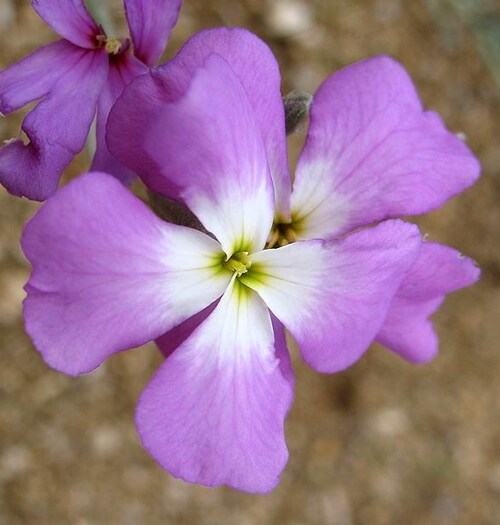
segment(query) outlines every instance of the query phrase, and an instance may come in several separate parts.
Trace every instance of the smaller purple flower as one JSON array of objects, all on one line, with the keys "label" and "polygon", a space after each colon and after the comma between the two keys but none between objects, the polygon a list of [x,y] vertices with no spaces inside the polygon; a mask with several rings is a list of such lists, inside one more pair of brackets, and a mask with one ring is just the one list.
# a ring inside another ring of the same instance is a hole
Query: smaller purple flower
[{"label": "smaller purple flower", "polygon": [[0,151],[0,181],[11,194],[42,201],[55,192],[62,172],[84,145],[92,122],[97,112],[97,147],[92,168],[109,172],[125,183],[132,181],[133,174],[110,155],[105,142],[105,125],[112,105],[132,78],[146,72],[149,66],[159,59],[178,16],[181,0],[125,0],[124,3],[135,54],[130,54],[130,40],[110,36],[94,21],[81,0],[32,0],[33,8],[45,22],[64,38],[41,48],[0,73],[0,113],[8,114],[33,101],[41,100],[25,119],[22,127],[29,140],[27,144],[18,139],[11,139]]}]

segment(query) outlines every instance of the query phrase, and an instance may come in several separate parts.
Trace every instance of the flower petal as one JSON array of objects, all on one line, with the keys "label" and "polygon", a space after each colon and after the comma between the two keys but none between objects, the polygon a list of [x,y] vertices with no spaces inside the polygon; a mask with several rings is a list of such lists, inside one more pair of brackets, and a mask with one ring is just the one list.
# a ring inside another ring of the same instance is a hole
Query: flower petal
[{"label": "flower petal", "polygon": [[409,361],[416,363],[427,363],[438,353],[438,343],[429,316],[437,310],[447,294],[473,284],[479,279],[480,271],[473,261],[463,256],[455,250],[446,246],[427,242],[422,245],[421,252],[407,274],[393,300],[387,318],[375,340]]},{"label": "flower petal", "polygon": [[[106,141],[108,148],[112,155],[144,180],[155,179],[162,168],[150,157],[144,146],[145,138],[151,126],[151,122],[157,119],[159,111],[166,105],[180,98],[171,96],[171,88],[175,81],[171,84],[167,82],[157,73],[158,67],[150,70],[148,74],[138,77],[131,82],[114,104],[110,111],[107,124]],[[175,190],[172,190],[171,198],[175,195]]]},{"label": "flower petal", "polygon": [[298,242],[281,248],[259,252],[251,256],[252,264],[249,272],[241,276],[241,281],[258,292],[273,313],[287,328],[298,343],[303,357],[308,364],[320,372],[335,372],[350,366],[363,354],[382,326],[395,293],[418,252],[421,241],[416,227],[399,221],[387,221],[373,228],[357,232],[342,240],[328,243],[319,240]]},{"label": "flower petal", "polygon": [[273,188],[267,162],[267,157],[255,116],[242,86],[228,64],[217,55],[211,55],[203,67],[199,68],[188,92],[183,98],[162,108],[146,133],[144,145],[145,150],[158,166],[158,175],[143,179],[152,190],[169,195],[172,191],[195,213],[206,229],[216,236],[228,256],[243,250],[250,252],[264,248],[273,220]]},{"label": "flower petal", "polygon": [[[170,356],[183,342],[187,340],[194,331],[201,323],[207,319],[217,306],[218,302],[214,303],[160,337],[155,341],[162,354],[166,357]],[[276,356],[279,361],[280,368],[283,375],[293,387],[295,382],[293,370],[287,344],[284,327],[275,316],[271,314],[275,342]]]},{"label": "flower petal", "polygon": [[80,177],[56,193],[27,225],[22,238],[23,250],[34,268],[28,284],[24,310],[26,330],[49,365],[68,374],[79,374],[93,369],[113,353],[139,345],[154,339],[204,308],[222,294],[232,276],[220,266],[222,252],[217,242],[201,232],[162,222],[140,201],[111,176],[100,173],[90,173]]},{"label": "flower petal", "polygon": [[95,113],[98,98],[106,80],[108,69],[108,59],[105,53],[78,50],[76,47],[74,53],[78,55],[76,62],[72,54],[68,56],[69,64],[59,66],[67,69],[66,73],[56,81],[46,96],[26,117],[22,127],[29,139],[29,143],[25,145],[22,140],[13,140],[0,150],[0,181],[12,194],[42,201],[56,191],[59,179],[63,171],[75,156],[83,147]]},{"label": "flower petal", "polygon": [[429,318],[440,306],[444,300],[444,296],[439,297],[425,301],[413,301],[395,296],[385,322],[375,340],[408,361],[417,364],[423,364],[429,362],[437,355],[439,343],[432,322]]},{"label": "flower petal", "polygon": [[272,326],[267,307],[255,293],[233,280],[214,312],[162,365],[141,396],[138,404],[136,422],[144,447],[170,473],[187,481],[212,486],[225,484],[237,489],[258,493],[268,492],[275,487],[288,456],[284,435],[284,420],[292,401],[292,387],[283,376],[275,355]]},{"label": "flower petal", "polygon": [[61,36],[76,45],[83,48],[92,49],[96,48],[96,35],[100,34],[100,29],[86,8],[82,0],[32,0],[31,3],[33,8],[44,21],[55,31]]},{"label": "flower petal", "polygon": [[211,53],[218,54],[228,63],[245,90],[264,140],[275,189],[276,212],[279,218],[286,221],[289,217],[291,183],[287,159],[284,111],[280,93],[280,74],[276,60],[267,45],[252,33],[242,29],[217,28],[200,32],[189,40],[174,58],[131,84],[117,102],[110,116],[108,127],[113,137],[110,146],[117,157],[137,173],[155,175],[158,171],[156,164],[145,152],[143,146],[145,133],[165,103],[176,101],[185,94],[196,71]]},{"label": "flower petal", "polygon": [[40,48],[13,65],[0,72],[0,112],[5,115],[22,107],[28,103],[47,95],[56,81],[74,67],[84,54],[81,49],[64,40],[60,40]]},{"label": "flower petal", "polygon": [[181,0],[125,0],[125,8],[128,22],[134,46],[134,52],[136,57],[144,63],[148,65],[154,64],[161,56],[165,48],[171,32],[177,21],[181,4]]},{"label": "flower petal", "polygon": [[214,310],[218,303],[218,300],[204,309],[175,327],[163,335],[156,339],[156,343],[162,354],[167,357],[175,351],[185,340],[189,338],[195,329],[207,319]]},{"label": "flower petal", "polygon": [[97,119],[96,126],[97,144],[96,151],[91,169],[93,171],[102,171],[113,175],[125,184],[132,182],[136,176],[134,173],[124,166],[111,155],[106,144],[106,125],[111,107],[132,79],[142,74],[148,72],[146,66],[129,54],[123,54],[111,63],[108,76],[108,80],[99,98],[97,109]]},{"label": "flower petal", "polygon": [[188,40],[174,60],[166,63],[161,69],[168,75],[173,76],[186,75],[202,64],[211,53],[216,53],[226,60],[243,86],[253,109],[265,143],[271,174],[275,188],[275,204],[277,216],[283,220],[290,219],[290,209],[291,180],[288,166],[284,110],[280,89],[281,78],[278,64],[272,52],[265,42],[249,31],[238,28],[231,29],[217,28],[200,32]]},{"label": "flower petal", "polygon": [[294,387],[295,379],[287,344],[284,326],[282,324],[272,313],[271,315],[271,319],[273,327],[276,351],[275,354],[279,361],[280,370],[284,377],[289,382],[292,387]]},{"label": "flower petal", "polygon": [[311,111],[311,122],[306,144],[300,158],[292,196],[292,215],[299,228],[301,239],[319,238],[331,239],[357,228],[386,218],[423,213],[438,207],[451,197],[461,192],[475,182],[480,172],[479,163],[464,143],[454,134],[447,131],[438,115],[432,112],[424,112],[410,78],[398,63],[386,57],[376,57],[348,67],[328,78],[315,95]]}]

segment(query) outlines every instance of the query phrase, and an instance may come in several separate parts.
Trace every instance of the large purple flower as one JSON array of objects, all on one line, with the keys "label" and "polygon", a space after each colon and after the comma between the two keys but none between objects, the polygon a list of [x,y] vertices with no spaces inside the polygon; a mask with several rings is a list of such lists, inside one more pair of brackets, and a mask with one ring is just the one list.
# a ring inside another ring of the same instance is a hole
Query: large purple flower
[{"label": "large purple flower", "polygon": [[[480,165],[463,141],[445,128],[438,114],[424,110],[411,79],[398,63],[388,57],[376,57],[347,67],[328,78],[314,95],[306,144],[300,156],[292,187],[287,161],[283,108],[280,102],[280,77],[278,65],[268,47],[255,36],[244,30],[214,29],[197,34],[186,43],[175,59],[133,82],[118,101],[110,117],[108,142],[114,155],[137,173],[152,190],[188,204],[169,177],[170,166],[165,156],[170,154],[160,145],[176,140],[162,134],[160,113],[164,104],[177,100],[186,90],[195,69],[203,64],[210,54],[216,53],[229,64],[243,86],[256,116],[265,144],[275,191],[276,210],[270,239],[277,244],[318,238],[326,240],[338,239],[350,232],[385,219],[420,214],[433,210],[474,183],[480,174]],[[436,356],[438,344],[429,316],[437,310],[446,294],[473,283],[479,278],[479,271],[470,260],[451,248],[425,241],[419,256],[398,291],[386,320],[375,340],[411,362],[424,363]],[[303,349],[303,356],[312,366],[323,371],[332,371],[319,355],[308,355]],[[174,348],[168,341],[177,340],[177,336],[162,338],[159,342],[166,355]],[[133,118],[134,125],[126,127],[128,118]]]},{"label": "large purple flower", "polygon": [[130,41],[109,36],[92,18],[81,0],[32,0],[33,8],[63,39],[41,48],[14,65],[0,72],[0,112],[7,114],[35,100],[42,99],[23,121],[23,129],[29,140],[28,145],[17,139],[10,140],[0,151],[0,181],[12,194],[42,201],[55,192],[61,173],[83,147],[97,110],[97,147],[92,169],[105,170],[126,183],[134,176],[109,154],[105,141],[105,126],[111,106],[132,78],[146,72],[148,67],[160,58],[170,33],[177,19],[181,0],[124,0],[127,17],[135,54],[130,53]]},{"label": "large purple flower", "polygon": [[[436,248],[450,269],[430,286],[426,268],[436,261],[434,245],[423,244],[416,227],[390,217],[398,213],[416,213],[417,204],[422,212],[469,185],[477,175],[477,164],[465,146],[426,113],[408,102],[415,92],[400,66],[387,59],[374,59],[348,68],[328,79],[316,96],[309,138],[301,159],[292,194],[287,164],[283,111],[279,88],[279,73],[272,54],[260,40],[243,30],[214,30],[191,40],[170,65],[134,81],[124,92],[109,120],[108,146],[120,160],[139,173],[151,188],[182,202],[192,210],[210,234],[160,221],[138,199],[105,173],[84,174],[48,200],[24,230],[23,249],[33,266],[25,303],[26,328],[48,365],[71,375],[92,370],[113,353],[156,339],[167,358],[138,401],[137,425],[143,444],[164,468],[182,479],[212,486],[224,484],[251,492],[266,492],[275,487],[288,455],[284,438],[284,419],[292,401],[293,377],[284,335],[285,326],[298,342],[304,359],[320,372],[336,372],[355,362],[383,329],[397,301],[419,328],[445,292],[471,283],[478,277],[474,264],[443,247]],[[299,202],[316,198],[315,185],[335,203],[344,202],[340,218],[323,234],[309,234],[305,215],[298,221]],[[356,201],[368,191],[365,171],[371,172],[371,191],[365,216]],[[351,94],[350,105],[336,104],[346,84]],[[386,177],[385,187],[404,200],[398,207],[381,189]],[[414,192],[403,192],[397,177],[410,179]],[[431,183],[419,179],[430,168]],[[399,343],[398,334],[388,329],[388,337]],[[343,194],[328,180],[337,178]],[[355,150],[349,151],[349,142],[358,140]],[[393,116],[400,104],[405,115]],[[381,100],[388,90],[391,102]]]}]

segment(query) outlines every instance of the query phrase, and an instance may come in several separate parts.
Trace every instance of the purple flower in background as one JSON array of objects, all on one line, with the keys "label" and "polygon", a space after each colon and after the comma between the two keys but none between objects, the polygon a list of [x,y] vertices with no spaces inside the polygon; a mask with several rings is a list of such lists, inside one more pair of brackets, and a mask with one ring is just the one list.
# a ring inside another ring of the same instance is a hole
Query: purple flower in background
[{"label": "purple flower in background", "polygon": [[[114,156],[141,176],[149,188],[187,204],[210,234],[161,221],[119,183],[101,172],[82,176],[52,196],[27,226],[21,244],[34,269],[26,288],[25,315],[27,331],[49,365],[70,375],[90,371],[112,354],[155,339],[167,358],[139,399],[136,422],[144,446],[165,469],[183,479],[212,486],[224,484],[251,492],[266,492],[275,487],[288,456],[283,425],[293,397],[293,377],[284,334],[285,327],[297,341],[304,360],[321,373],[343,370],[357,360],[376,337],[404,356],[420,362],[430,357],[433,332],[427,318],[448,292],[476,281],[479,272],[472,262],[448,248],[423,242],[416,227],[392,217],[429,211],[473,183],[478,174],[478,163],[463,143],[445,129],[436,115],[424,112],[408,76],[396,62],[382,57],[352,65],[329,78],[314,96],[308,139],[300,158],[293,186],[288,169],[279,71],[271,52],[258,38],[243,30],[212,30],[191,39],[172,62],[132,82],[119,99],[109,118],[107,141]],[[417,346],[405,331],[412,329],[421,336]]]},{"label": "purple flower in background", "polygon": [[130,41],[109,36],[92,18],[81,0],[32,0],[33,8],[63,39],[43,47],[0,73],[0,112],[8,114],[35,100],[42,99],[25,119],[22,127],[29,140],[26,145],[20,139],[12,139],[0,151],[0,181],[10,193],[42,201],[55,192],[62,172],[84,145],[92,122],[97,111],[97,149],[91,169],[105,170],[126,183],[132,180],[133,174],[121,165],[109,154],[105,141],[105,126],[111,106],[132,78],[146,72],[149,66],[159,59],[178,16],[181,0],[124,0],[125,8],[135,54],[130,53]]}]

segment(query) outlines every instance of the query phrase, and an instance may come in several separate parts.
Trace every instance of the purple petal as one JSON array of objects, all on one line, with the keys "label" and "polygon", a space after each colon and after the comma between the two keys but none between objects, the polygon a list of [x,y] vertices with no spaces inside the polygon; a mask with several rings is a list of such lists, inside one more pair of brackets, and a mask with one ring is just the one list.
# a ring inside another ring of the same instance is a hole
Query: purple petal
[{"label": "purple petal", "polygon": [[240,29],[214,29],[200,32],[188,41],[174,59],[132,83],[117,102],[110,116],[108,127],[114,138],[108,141],[115,155],[137,173],[155,175],[158,170],[156,164],[144,151],[144,136],[157,114],[165,104],[180,99],[187,90],[197,68],[201,66],[211,53],[219,54],[231,67],[244,88],[262,134],[275,187],[276,214],[283,220],[289,219],[290,179],[287,160],[284,113],[280,92],[280,73],[275,58],[266,44],[250,32]]},{"label": "purple petal", "polygon": [[134,46],[134,50],[135,56],[145,64],[151,65],[159,60],[165,48],[171,32],[177,21],[181,4],[181,0],[125,0],[125,8],[128,22]]},{"label": "purple petal", "polygon": [[252,265],[249,272],[241,276],[241,281],[258,292],[273,313],[287,328],[298,343],[303,357],[310,366],[321,372],[335,372],[350,366],[362,355],[379,331],[385,319],[393,297],[418,252],[421,242],[417,227],[398,221],[387,221],[373,228],[360,231],[342,240],[328,243],[319,240],[297,242],[281,248],[263,251],[251,256]]},{"label": "purple petal", "polygon": [[223,256],[219,244],[201,232],[163,222],[114,178],[103,173],[89,173],[78,178],[57,192],[39,211],[26,227],[22,239],[23,251],[34,268],[28,284],[24,310],[26,330],[48,364],[57,370],[74,375],[92,370],[113,353],[139,345],[154,339],[204,308],[222,294],[231,277],[229,272],[218,271],[214,265]]},{"label": "purple petal", "polygon": [[31,3],[33,8],[44,21],[55,31],[61,36],[79,47],[90,49],[95,49],[96,45],[96,36],[101,32],[100,29],[86,8],[82,0],[32,0]]},{"label": "purple petal", "polygon": [[[145,150],[144,145],[146,135],[150,128],[152,121],[157,119],[158,112],[168,104],[180,97],[171,97],[170,84],[163,82],[163,77],[157,74],[157,69],[153,69],[148,73],[133,80],[127,87],[111,109],[107,122],[106,143],[113,156],[139,176],[145,180],[157,177],[161,169]],[[173,189],[171,197],[176,194]]]},{"label": "purple petal", "polygon": [[386,320],[375,340],[409,361],[416,363],[424,363],[429,361],[438,353],[438,343],[429,316],[437,310],[447,294],[473,284],[479,279],[480,271],[473,261],[463,256],[455,250],[446,246],[426,242],[422,246],[421,252],[402,283],[394,298]]},{"label": "purple petal", "polygon": [[40,48],[13,65],[0,72],[0,113],[7,114],[16,110],[33,101],[45,96],[56,82],[69,70],[74,67],[84,54],[81,50],[65,40],[60,40]]},{"label": "purple petal", "polygon": [[424,301],[413,301],[395,296],[388,314],[383,326],[374,341],[378,342],[412,363],[423,364],[432,360],[438,354],[438,339],[433,327],[432,322],[429,318],[440,306],[444,300],[444,296]]},{"label": "purple petal", "polygon": [[332,239],[341,234],[386,218],[423,213],[438,207],[451,197],[463,191],[477,180],[480,169],[478,162],[465,144],[454,134],[447,131],[438,115],[432,112],[424,112],[410,78],[398,63],[386,57],[377,57],[349,66],[327,79],[315,95],[311,112],[311,122],[306,144],[300,158],[292,196],[292,215],[303,239],[317,238]]},{"label": "purple petal", "polygon": [[175,351],[193,332],[203,321],[205,321],[214,310],[218,303],[219,302],[215,302],[203,310],[176,326],[171,330],[157,339],[155,341],[162,354],[167,357]]},{"label": "purple petal", "polygon": [[234,488],[255,493],[269,492],[276,486],[288,457],[284,434],[284,420],[291,404],[293,395],[290,383],[283,377],[275,354],[272,325],[267,307],[254,292],[233,281],[213,313],[165,362],[142,394],[138,404],[136,422],[144,446],[161,465],[176,477],[210,486],[228,485]]},{"label": "purple petal", "polygon": [[137,76],[147,72],[146,66],[129,54],[124,54],[111,61],[107,82],[99,98],[97,110],[97,120],[96,124],[97,146],[91,169],[94,171],[102,171],[113,175],[125,184],[132,182],[136,175],[115,159],[109,152],[106,142],[106,125],[111,108],[117,99],[131,80]]},{"label": "purple petal", "polygon": [[[202,322],[206,320],[215,309],[218,303],[214,303],[197,314],[175,327],[155,341],[160,350],[165,357],[169,356],[183,343],[187,340],[194,331]],[[284,328],[274,315],[271,315],[275,341],[276,356],[279,360],[281,372],[293,388],[295,380],[290,358],[288,351]]]},{"label": "purple petal", "polygon": [[13,140],[0,150],[0,181],[12,194],[42,201],[55,192],[61,174],[75,156],[84,146],[95,112],[98,98],[106,80],[108,69],[108,59],[105,53],[81,50],[74,48],[75,57],[70,53],[67,58],[68,62],[59,66],[67,71],[53,85],[45,98],[26,116],[22,127],[30,142],[25,145],[22,140]]},{"label": "purple petal", "polygon": [[145,150],[158,166],[158,175],[144,179],[150,188],[159,193],[169,194],[173,191],[195,213],[206,229],[215,235],[229,256],[235,252],[244,250],[250,252],[263,248],[270,230],[273,219],[273,189],[268,167],[266,153],[254,113],[248,102],[245,91],[227,63],[217,55],[211,55],[204,66],[199,68],[188,92],[185,97],[162,108],[146,132],[144,146]]},{"label": "purple petal", "polygon": [[290,215],[291,180],[288,166],[284,111],[280,90],[281,78],[277,62],[268,45],[251,32],[238,28],[232,29],[218,28],[200,32],[188,40],[176,57],[161,68],[168,76],[187,76],[200,66],[211,53],[216,53],[226,60],[244,87],[262,133],[268,156],[269,164],[275,188],[275,203],[277,216],[285,221]]},{"label": "purple petal", "polygon": [[280,369],[283,376],[290,384],[293,388],[295,383],[295,379],[287,344],[284,326],[282,324],[272,313],[271,315],[271,319],[273,327],[275,343],[275,354],[279,361]]}]

